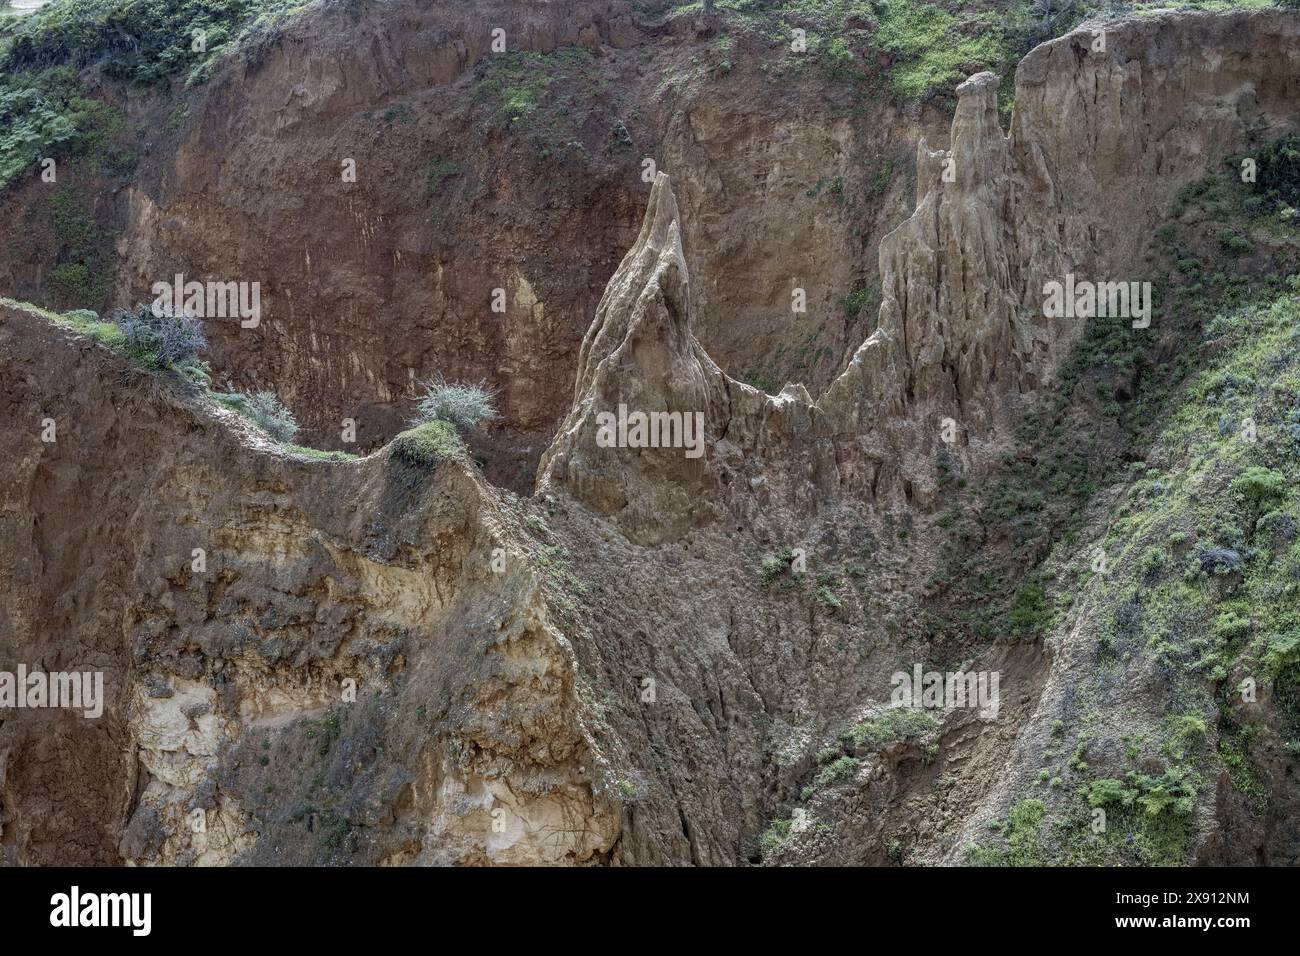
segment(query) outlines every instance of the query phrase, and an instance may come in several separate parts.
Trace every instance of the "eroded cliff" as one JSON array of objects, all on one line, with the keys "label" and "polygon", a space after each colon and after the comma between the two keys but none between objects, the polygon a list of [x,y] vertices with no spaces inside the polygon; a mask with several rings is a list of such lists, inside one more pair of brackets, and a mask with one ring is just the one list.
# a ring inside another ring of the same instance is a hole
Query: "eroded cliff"
[{"label": "eroded cliff", "polygon": [[[537,493],[527,501],[491,485],[463,455],[420,467],[389,446],[355,462],[321,462],[288,453],[208,401],[23,308],[5,306],[0,323],[5,544],[3,624],[15,662],[102,669],[110,695],[102,722],[58,711],[7,717],[0,726],[0,845],[8,862],[732,864],[750,862],[957,862],[1027,792],[1043,747],[1097,746],[1092,772],[1122,760],[1121,731],[1160,728],[1171,713],[1145,686],[1140,720],[1116,693],[1090,699],[1105,733],[1083,719],[1076,687],[1099,667],[1087,602],[1044,625],[1045,641],[957,631],[934,577],[945,568],[945,507],[959,511],[998,480],[1001,455],[1019,450],[1022,412],[1052,399],[1086,330],[1043,315],[1042,284],[1070,273],[1134,279],[1177,195],[1237,153],[1294,131],[1296,16],[1260,11],[1156,17],[1105,24],[1103,52],[1090,29],[1037,48],[1020,66],[1011,132],[1000,129],[993,77],[978,74],[961,86],[948,149],[918,148],[916,211],[880,244],[880,324],[818,400],[800,384],[771,395],[726,376],[695,337],[710,308],[671,173],[656,177],[640,231],[603,294],[577,354],[572,406],[539,466]],[[995,721],[952,707],[902,729],[889,723],[890,675],[919,661],[1001,673],[1003,698]],[[620,406],[701,420],[701,452],[602,441],[600,427]],[[1229,859],[1220,833],[1246,811],[1213,786],[1191,789],[1193,822],[1178,851],[1205,862]],[[1184,327],[1157,312],[1148,328],[1122,327],[1141,350],[1176,349]],[[1007,541],[992,536],[966,545],[974,560],[1015,568]],[[1261,826],[1247,838],[1294,859],[1291,831]],[[1088,502],[1094,532],[1108,529],[1119,485]],[[464,55],[425,61],[430,75],[462,69]],[[358,83],[320,81],[321,96],[347,98]],[[1271,805],[1294,801],[1279,763]],[[1291,257],[1297,244],[1283,236],[1265,268]],[[1217,731],[1204,726],[1196,742],[1214,758]],[[940,459],[971,486],[946,485]],[[1057,563],[1088,563],[1080,543]],[[1165,760],[1154,735],[1141,759]]]}]

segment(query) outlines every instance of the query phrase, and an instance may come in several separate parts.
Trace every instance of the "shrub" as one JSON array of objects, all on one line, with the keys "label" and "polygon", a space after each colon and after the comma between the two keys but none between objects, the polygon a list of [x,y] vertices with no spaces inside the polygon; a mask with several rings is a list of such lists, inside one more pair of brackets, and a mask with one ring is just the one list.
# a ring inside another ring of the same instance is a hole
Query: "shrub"
[{"label": "shrub", "polygon": [[1038,844],[1039,828],[1046,811],[1045,805],[1041,801],[1034,799],[1025,799],[1013,806],[1008,817],[1008,851],[1007,862],[1014,866],[1030,866],[1039,864],[1039,848]]},{"label": "shrub", "polygon": [[838,596],[828,587],[823,585],[816,588],[815,595],[816,599],[824,606],[832,610],[836,610],[842,607],[842,603]]},{"label": "shrub", "polygon": [[878,308],[880,293],[877,282],[865,287],[857,289],[842,297],[840,301],[846,318],[853,319],[869,305]]},{"label": "shrub", "polygon": [[1215,546],[1198,548],[1195,558],[1199,565],[1201,570],[1208,574],[1219,575],[1235,573],[1241,569],[1243,560],[1239,552],[1233,549]]},{"label": "shrub", "polygon": [[1044,587],[1035,582],[1028,582],[1019,589],[1007,617],[1007,624],[1010,634],[1014,636],[1035,636],[1044,630],[1050,621],[1050,614],[1046,607]]},{"label": "shrub", "polygon": [[156,368],[184,371],[185,367],[197,364],[197,353],[208,346],[200,322],[196,317],[186,314],[177,315],[155,314],[150,306],[141,304],[133,310],[120,310],[114,318],[114,323],[121,329],[125,348],[132,356]]},{"label": "shrub", "polygon": [[1147,549],[1140,558],[1139,565],[1139,570],[1144,580],[1150,582],[1154,580],[1167,563],[1167,554],[1162,548],[1154,547]]},{"label": "shrub", "polygon": [[1272,469],[1258,466],[1250,466],[1230,484],[1230,490],[1251,514],[1252,518],[1258,515],[1270,505],[1279,501],[1285,496],[1287,483],[1284,475]]},{"label": "shrub", "polygon": [[631,146],[633,142],[630,132],[622,120],[616,120],[609,133],[607,139],[607,147],[611,150],[616,150]]},{"label": "shrub", "polygon": [[450,383],[440,377],[420,383],[426,394],[419,399],[417,415],[409,422],[414,426],[420,426],[437,420],[449,423],[461,431],[473,429],[483,422],[498,418],[493,402],[494,395],[483,383],[475,384]]},{"label": "shrub", "polygon": [[793,548],[787,548],[778,555],[764,559],[761,570],[761,584],[765,586],[769,585],[789,567],[791,567],[795,559]]},{"label": "shrub", "polygon": [[291,443],[297,435],[299,427],[292,412],[280,401],[275,393],[270,391],[258,391],[248,396],[245,402],[246,414],[256,424],[279,442]]},{"label": "shrub", "polygon": [[759,844],[764,858],[769,858],[780,852],[782,848],[791,835],[793,821],[789,819],[779,819],[773,821],[760,837]]},{"label": "shrub", "polygon": [[844,756],[825,766],[813,781],[814,788],[818,789],[838,783],[851,777],[856,773],[861,761],[852,757]]},{"label": "shrub", "polygon": [[89,263],[83,262],[61,263],[55,266],[51,273],[51,284],[65,300],[79,302],[97,302],[103,299],[107,289],[102,276]]},{"label": "shrub", "polygon": [[1126,807],[1132,805],[1137,796],[1136,792],[1128,788],[1119,780],[1111,778],[1106,778],[1093,781],[1089,786],[1087,793],[1087,798],[1090,805],[1094,807],[1121,806]]},{"label": "shrub", "polygon": [[1220,247],[1225,251],[1233,254],[1237,254],[1249,250],[1251,244],[1247,238],[1231,230],[1220,230],[1217,236]]},{"label": "shrub", "polygon": [[1297,533],[1297,524],[1295,518],[1290,514],[1280,511],[1271,511],[1261,517],[1257,525],[1257,530],[1264,533],[1277,542],[1289,542],[1295,540]]},{"label": "shrub", "polygon": [[435,419],[399,434],[394,440],[394,453],[413,464],[424,465],[434,464],[458,454],[464,446],[454,427],[448,422]]},{"label": "shrub", "polygon": [[891,707],[879,715],[868,719],[842,732],[839,737],[842,742],[859,750],[874,750],[895,741],[913,739],[922,736],[938,726],[938,721],[926,711],[903,707]]}]

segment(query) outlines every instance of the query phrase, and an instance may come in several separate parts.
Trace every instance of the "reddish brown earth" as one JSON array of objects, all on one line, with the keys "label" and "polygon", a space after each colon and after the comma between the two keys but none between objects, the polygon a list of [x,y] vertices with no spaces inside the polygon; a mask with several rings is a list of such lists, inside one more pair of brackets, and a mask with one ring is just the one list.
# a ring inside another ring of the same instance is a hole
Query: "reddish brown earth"
[{"label": "reddish brown earth", "polygon": [[[873,63],[852,77],[837,76],[731,24],[731,48],[721,52],[716,21],[656,20],[628,2],[441,4],[410,3],[328,9],[302,16],[256,64],[232,63],[209,84],[170,98],[132,98],[127,109],[144,133],[134,182],[109,182],[74,169],[67,174],[115,245],[112,291],[98,304],[61,300],[47,274],[59,248],[44,201],[50,187],[32,178],[4,198],[0,286],[17,298],[56,306],[91,305],[102,310],[148,299],[152,283],[173,277],[261,282],[264,319],[256,331],[209,322],[215,387],[275,389],[304,425],[303,444],[339,448],[341,418],[355,418],[360,450],[374,448],[401,427],[416,381],[434,375],[491,383],[504,418],[478,446],[491,479],[523,491],[571,398],[577,350],[607,280],[635,235],[649,186],[641,177],[645,158],[673,177],[681,209],[702,342],[727,372],[773,391],[794,379],[819,392],[841,368],[873,324],[877,296],[850,315],[841,300],[876,280],[878,240],[906,216],[912,192],[913,143],[923,130],[938,142],[946,136],[946,103],[919,116],[894,106]],[[494,89],[490,29],[505,28],[509,50],[544,53],[522,85],[539,84],[535,107],[512,119]],[[807,314],[791,313],[791,292],[806,289]],[[356,183],[342,182],[342,160],[356,160]],[[430,169],[439,162],[456,171],[431,184]],[[497,288],[506,291],[504,315],[489,308]]]},{"label": "reddish brown earth", "polygon": [[[915,148],[916,190],[904,174],[873,190],[884,132],[816,72],[771,77],[739,39],[724,62],[689,20],[655,27],[619,4],[558,4],[499,14],[530,50],[588,44],[518,120],[506,121],[481,56],[493,15],[390,5],[306,17],[257,65],[236,65],[197,93],[163,149],[156,140],[132,184],[71,178],[122,256],[109,300],[130,301],[170,274],[265,281],[265,321],[250,333],[229,320],[212,328],[217,383],[277,388],[324,446],[338,417],[355,413],[367,445],[396,429],[414,377],[490,378],[507,417],[483,449],[490,479],[518,486],[542,453],[538,492],[526,499],[491,483],[461,452],[413,463],[397,444],[355,461],[320,461],[282,447],[211,399],[24,306],[0,305],[0,502],[0,663],[100,668],[110,690],[103,722],[56,712],[0,722],[0,861],[159,864],[668,864],[962,862],[1026,792],[1072,812],[1044,783],[1042,761],[1085,751],[1097,774],[1120,775],[1127,734],[1143,732],[1142,766],[1158,767],[1168,683],[1154,668],[1117,667],[1125,683],[1098,683],[1099,589],[1036,633],[947,633],[929,598],[943,587],[947,513],[995,524],[968,552],[979,573],[1009,569],[1007,522],[942,477],[940,454],[974,482],[997,484],[1018,406],[1051,397],[1073,336],[1036,309],[1037,280],[1077,264],[1107,273],[1143,256],[1176,195],[1257,136],[1294,131],[1299,20],[1277,11],[1128,20],[1115,26],[1110,56],[1090,59],[1082,32],[1040,47],[1021,63],[1011,134],[998,125],[997,79],[984,72],[963,83],[951,126]],[[1002,672],[1006,697],[1000,722],[944,707],[926,731],[881,744],[851,732],[885,712],[896,667],[940,661]],[[1267,779],[1270,817],[1238,837],[1245,810],[1222,777],[1199,791],[1184,861],[1295,860],[1293,763],[1277,759]],[[596,416],[622,398],[706,417],[706,455],[601,445]],[[54,233],[38,182],[12,193],[6,280],[19,298],[42,298]],[[837,301],[873,274],[864,257],[880,241],[879,328]],[[1086,533],[1104,539],[1128,494],[1119,480],[1089,501]],[[804,377],[775,397],[723,373]],[[666,175],[647,193],[636,158],[651,150]],[[137,120],[158,121],[175,103],[130,104]],[[784,312],[791,287],[810,291],[807,317]],[[1080,575],[1087,552],[1068,549],[1052,569]],[[936,422],[958,418],[963,439],[946,449]],[[358,159],[358,183],[335,181],[340,156]],[[883,239],[876,234],[915,196],[915,212]],[[503,317],[485,308],[496,286],[511,296]],[[610,142],[614,116],[625,122],[631,146]],[[43,441],[36,423],[57,421],[59,441]],[[341,701],[345,679],[365,692]]]}]

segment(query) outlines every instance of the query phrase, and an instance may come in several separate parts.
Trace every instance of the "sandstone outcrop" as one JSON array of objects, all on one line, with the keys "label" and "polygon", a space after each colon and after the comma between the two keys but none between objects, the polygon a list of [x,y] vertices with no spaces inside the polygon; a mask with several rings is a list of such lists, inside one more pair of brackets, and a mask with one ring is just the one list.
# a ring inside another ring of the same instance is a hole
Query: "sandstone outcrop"
[{"label": "sandstone outcrop", "polygon": [[[947,148],[918,147],[917,210],[880,244],[880,324],[819,399],[795,383],[773,396],[727,377],[695,338],[698,327],[719,322],[693,286],[678,200],[666,175],[655,179],[639,234],[606,288],[577,354],[572,406],[539,467],[537,493],[527,501],[493,486],[465,456],[418,468],[387,449],[344,463],[289,454],[215,405],[22,307],[0,307],[0,593],[0,663],[100,669],[109,692],[103,721],[52,710],[0,716],[0,858],[9,863],[736,864],[757,859],[757,835],[815,772],[818,745],[888,700],[892,670],[935,649],[911,625],[934,559],[935,461],[944,417],[960,426],[955,455],[975,474],[1009,443],[1013,411],[1048,388],[1079,327],[1041,315],[1041,283],[1070,271],[1128,278],[1174,194],[1238,150],[1294,126],[1297,17],[1277,11],[1156,17],[1107,25],[1105,56],[1085,30],[1037,48],[1021,65],[1011,133],[998,126],[995,77],[980,73],[963,84]],[[808,851],[803,862],[882,862],[901,831],[918,862],[950,861],[1009,794],[1062,698],[1073,635],[1060,634],[1050,655],[1040,648],[962,647],[969,660],[1003,668],[1010,686],[1005,718],[993,725],[946,713],[922,746],[903,742],[854,761],[834,843]],[[432,83],[468,68],[475,54],[449,43],[353,77],[323,63],[315,89],[290,99],[280,121],[305,124],[319,102],[355,104],[406,69]],[[601,443],[601,417],[619,410],[703,416],[702,452]],[[615,45],[623,35],[617,17],[545,27],[576,41]],[[813,579],[868,578],[841,597],[795,579],[793,548],[811,556]],[[307,307],[280,361],[307,361],[322,311]],[[388,334],[357,320],[386,300],[373,287],[330,334]],[[197,180],[227,174],[205,151],[184,151],[177,167]],[[56,441],[41,440],[45,418],[57,424]],[[164,216],[137,196],[139,216]],[[358,221],[363,238],[382,224]]]}]

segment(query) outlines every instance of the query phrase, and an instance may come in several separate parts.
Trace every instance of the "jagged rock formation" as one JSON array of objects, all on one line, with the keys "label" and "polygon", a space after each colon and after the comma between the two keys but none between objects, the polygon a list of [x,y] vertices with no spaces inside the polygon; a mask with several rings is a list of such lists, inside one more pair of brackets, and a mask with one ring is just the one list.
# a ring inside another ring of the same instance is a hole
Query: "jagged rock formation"
[{"label": "jagged rock formation", "polygon": [[[918,209],[881,246],[881,324],[820,400],[795,384],[773,397],[726,377],[694,338],[699,319],[670,180],[657,178],[639,236],[606,289],[579,354],[573,406],[540,466],[538,495],[526,502],[490,486],[465,459],[422,471],[388,449],[354,462],[314,462],[276,450],[228,414],[19,308],[0,311],[0,438],[10,453],[0,465],[3,546],[0,662],[103,669],[110,700],[102,723],[51,710],[5,717],[0,725],[0,850],[6,862],[735,864],[754,858],[757,833],[809,780],[819,744],[889,699],[889,672],[930,649],[906,627],[932,560],[933,459],[942,415],[961,423],[966,467],[976,473],[1006,441],[1010,411],[1049,384],[1077,329],[1041,318],[1041,282],[1069,271],[1128,271],[1171,196],[1238,146],[1293,125],[1296,17],[1265,11],[1156,18],[1107,26],[1108,55],[1092,57],[1086,32],[1039,47],[1022,64],[1011,136],[998,128],[993,77],[978,75],[962,86],[948,150],[918,149]],[[974,830],[1010,799],[1009,752],[1021,766],[1065,696],[1058,661],[1071,658],[1068,633],[1052,658],[1039,648],[971,647],[970,660],[1001,669],[1009,686],[1002,719],[990,724],[946,713],[923,751],[915,741],[860,755],[852,800],[823,807],[839,827],[834,844],[807,852],[806,862],[884,862],[888,840],[905,840],[913,862],[953,861]],[[600,416],[619,409],[703,415],[703,455],[689,458],[682,448],[604,447]],[[870,574],[874,592],[840,601],[760,587],[761,558],[790,546],[813,553],[818,571]],[[915,520],[915,534],[882,540],[894,512]],[[1106,151],[1129,158],[1106,173],[1087,171]],[[1107,214],[1117,195],[1131,200],[1129,221]],[[58,423],[57,442],[40,440],[44,417]],[[1129,168],[1158,176],[1128,185]]]},{"label": "jagged rock formation", "polygon": [[[919,132],[946,128],[948,116],[937,107],[911,117],[886,101],[862,110],[852,84],[781,64],[781,51],[741,34],[727,75],[719,73],[713,35],[695,36],[688,19],[660,25],[628,0],[369,1],[315,5],[292,20],[277,43],[226,63],[210,82],[166,97],[132,93],[131,112],[153,144],[129,181],[105,181],[88,169],[62,169],[59,187],[113,248],[105,303],[65,301],[51,275],[62,248],[47,207],[53,190],[33,175],[0,197],[0,290],[20,300],[107,310],[149,300],[151,284],[179,273],[193,279],[260,281],[264,316],[258,330],[218,322],[210,331],[215,376],[240,390],[273,389],[294,410],[313,447],[340,448],[340,418],[354,418],[361,450],[373,450],[402,428],[417,381],[439,373],[456,380],[486,380],[498,390],[502,422],[475,442],[494,482],[527,493],[540,458],[567,409],[580,346],[606,282],[636,234],[644,200],[643,163],[648,158],[673,175],[704,319],[695,331],[725,368],[777,388],[789,376],[823,387],[858,345],[873,314],[845,318],[840,299],[874,279],[877,242],[908,210],[906,154]],[[511,88],[537,99],[525,116],[506,111],[501,102]],[[791,285],[807,290],[808,314],[790,313]],[[899,170],[882,190],[866,189],[886,165]],[[508,53],[498,56],[491,48],[494,28],[505,31]],[[355,182],[343,181],[343,160],[355,161]],[[496,288],[505,294],[505,312],[491,309]],[[839,181],[843,201],[822,187]]]},{"label": "jagged rock formation", "polygon": [[[976,474],[1006,443],[1018,397],[1050,385],[1053,374],[1083,328],[1080,320],[1043,316],[1043,283],[1071,272],[1101,281],[1141,279],[1132,267],[1176,193],[1245,146],[1275,137],[1294,125],[1288,108],[1300,95],[1294,80],[1274,79],[1278,62],[1288,78],[1298,57],[1295,19],[1276,10],[1238,14],[1144,18],[1106,26],[1106,50],[1094,50],[1100,30],[1083,29],[1031,52],[1017,73],[1017,110],[1010,134],[998,125],[997,77],[981,73],[960,86],[948,150],[918,146],[916,212],[881,243],[883,298],[878,327],[817,403],[798,387],[765,403],[736,382],[717,383],[715,367],[690,336],[689,295],[674,202],[658,198],[663,184],[657,181],[643,233],[608,287],[583,347],[575,406],[541,469],[555,456],[582,500],[606,513],[627,506],[678,515],[643,484],[634,496],[627,461],[658,461],[663,456],[595,454],[595,409],[611,409],[639,394],[646,409],[705,409],[709,435],[762,460],[765,470],[800,469],[803,482],[884,503],[927,506],[933,501],[933,463],[944,417],[957,423],[965,466]],[[660,347],[667,354],[632,366],[636,347],[610,354],[627,337],[643,353]],[[800,439],[813,446],[812,458],[767,450]],[[1173,63],[1188,64],[1176,96],[1164,81]],[[1129,129],[1136,131],[1117,167],[1110,145]],[[601,475],[616,466],[624,475],[615,491]],[[1083,106],[1078,90],[1095,85],[1099,93]],[[1191,57],[1191,49],[1214,49],[1213,58]],[[706,506],[675,481],[697,511]],[[591,367],[609,357],[604,377]],[[1064,115],[1052,104],[1073,104]],[[1157,96],[1131,95],[1150,87]],[[643,305],[647,293],[661,306]],[[682,361],[700,369],[684,374]]]},{"label": "jagged rock formation", "polygon": [[[632,538],[645,543],[679,536],[691,523],[692,507],[710,484],[702,423],[717,420],[726,407],[724,376],[696,341],[691,328],[690,284],[681,242],[677,205],[666,176],[660,173],[653,187],[641,233],[610,282],[581,348],[574,406],[560,429],[561,438],[542,459],[543,474],[549,469],[585,504],[602,513],[621,512]],[[662,435],[654,438],[655,449],[600,445],[600,415],[617,416],[619,408],[666,413]],[[691,455],[686,443],[694,437],[702,453]]]}]

